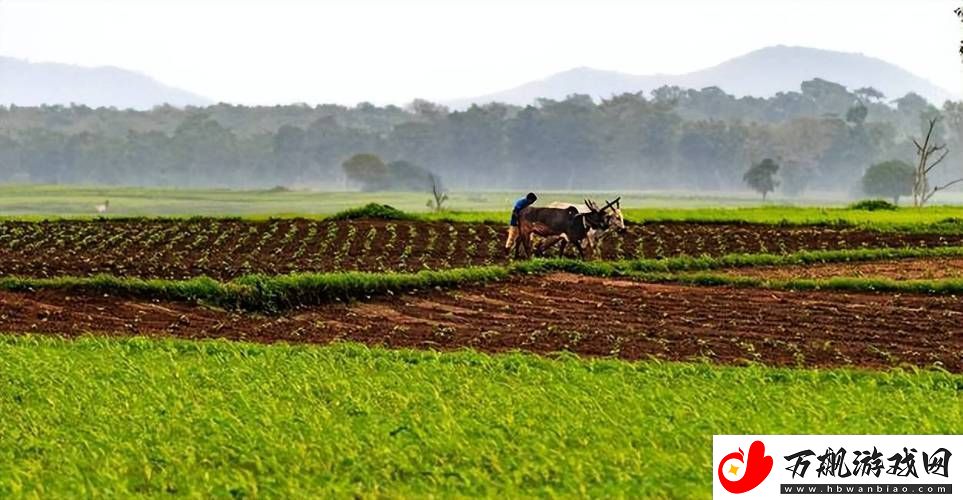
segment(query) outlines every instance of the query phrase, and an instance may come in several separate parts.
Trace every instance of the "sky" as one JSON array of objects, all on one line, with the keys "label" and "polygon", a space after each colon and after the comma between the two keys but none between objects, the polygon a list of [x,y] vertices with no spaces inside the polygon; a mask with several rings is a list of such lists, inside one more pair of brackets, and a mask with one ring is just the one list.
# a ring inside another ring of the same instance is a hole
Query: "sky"
[{"label": "sky", "polygon": [[433,0],[407,1],[185,0],[0,0],[0,55],[40,62],[58,62],[90,66],[115,66],[145,73],[163,82],[220,101],[242,104],[316,103],[406,103],[415,98],[445,100],[491,93],[579,66],[638,74],[680,73],[701,69],[765,46],[784,44],[861,53],[892,62],[951,91],[963,92],[963,65],[957,52],[963,26],[952,12],[963,0],[744,0],[730,1],[662,0],[639,1]]}]

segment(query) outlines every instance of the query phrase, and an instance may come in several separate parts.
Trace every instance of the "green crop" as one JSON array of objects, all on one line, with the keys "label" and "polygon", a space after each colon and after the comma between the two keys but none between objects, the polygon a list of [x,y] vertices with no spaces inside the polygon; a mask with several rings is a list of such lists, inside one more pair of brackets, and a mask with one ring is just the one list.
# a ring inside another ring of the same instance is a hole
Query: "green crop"
[{"label": "green crop", "polygon": [[0,336],[0,497],[72,497],[176,494],[201,497],[422,496],[710,497],[711,435],[725,433],[963,433],[963,376],[937,372],[877,372],[730,367],[705,364],[582,360],[566,355],[555,360],[520,354],[490,356],[471,352],[443,353],[371,349],[356,345],[306,346],[87,337],[72,341],[45,337]]}]

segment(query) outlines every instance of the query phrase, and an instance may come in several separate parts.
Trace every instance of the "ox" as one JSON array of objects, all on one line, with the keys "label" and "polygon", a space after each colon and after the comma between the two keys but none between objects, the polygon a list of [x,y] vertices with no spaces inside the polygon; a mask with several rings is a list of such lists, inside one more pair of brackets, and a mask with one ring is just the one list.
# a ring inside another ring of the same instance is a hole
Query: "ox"
[{"label": "ox", "polygon": [[[621,234],[627,232],[620,206],[620,196],[611,202],[606,200],[606,205],[600,210],[588,201],[583,206],[564,202],[552,202],[548,207],[564,209],[574,208],[580,213],[589,213],[594,210],[603,213],[607,228],[603,230],[591,229],[583,242],[588,247],[590,254],[594,255],[594,250],[601,247],[602,241],[610,234]],[[547,238],[539,247],[539,251],[543,252],[557,243],[561,240],[561,236]]]},{"label": "ox", "polygon": [[573,243],[579,251],[579,255],[584,258],[582,241],[587,238],[590,230],[603,230],[608,227],[606,218],[602,212],[597,209],[595,204],[585,199],[586,206],[591,207],[587,213],[580,213],[576,207],[561,208],[539,207],[530,206],[519,212],[519,240],[525,251],[526,257],[532,257],[532,236],[537,235],[544,238],[557,237],[561,242],[561,252],[563,256],[567,243]]}]

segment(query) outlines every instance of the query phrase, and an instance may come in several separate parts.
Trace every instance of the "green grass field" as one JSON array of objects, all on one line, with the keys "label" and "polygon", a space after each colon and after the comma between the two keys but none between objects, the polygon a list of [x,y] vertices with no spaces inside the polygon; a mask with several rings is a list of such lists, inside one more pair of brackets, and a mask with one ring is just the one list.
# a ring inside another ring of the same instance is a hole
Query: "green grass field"
[{"label": "green grass field", "polygon": [[706,498],[711,495],[711,435],[724,433],[963,433],[963,377],[944,373],[821,371],[648,362],[630,363],[608,360],[548,359],[518,354],[491,356],[468,352],[444,353],[378,350],[349,344],[321,347],[162,340],[88,338],[65,340],[42,337],[0,336],[0,496],[76,497],[175,494],[193,496],[467,496],[630,496]]},{"label": "green grass field", "polygon": [[[97,216],[95,207],[109,200],[111,214],[129,216],[253,216],[258,217],[291,215],[310,216],[327,215],[372,202],[387,204],[408,212],[428,212],[426,204],[431,195],[424,193],[396,192],[369,193],[353,192],[281,191],[270,190],[248,191],[208,189],[178,189],[86,186],[40,185],[0,185],[0,215]],[[621,193],[625,206],[640,207],[670,207],[745,206],[760,205],[761,201],[752,197],[646,193]],[[524,196],[524,192],[452,192],[446,207],[456,212],[508,212],[517,198]],[[596,192],[584,193],[545,192],[540,194],[544,204],[553,201],[580,202],[585,197],[596,199],[613,199],[621,194]]]},{"label": "green grass field", "polygon": [[[409,212],[426,212],[429,193],[393,192],[374,193],[295,190],[263,190],[247,191],[219,189],[156,188],[68,185],[0,185],[0,213],[11,215],[26,214],[61,215],[95,215],[95,206],[110,200],[111,212],[127,215],[254,215],[277,214],[328,214],[372,202],[388,204]],[[767,205],[753,193],[699,193],[675,191],[641,192],[540,192],[541,203],[556,201],[581,202],[586,196],[600,201],[621,196],[626,207],[672,207],[677,208],[746,207]],[[453,211],[506,211],[517,198],[525,195],[524,191],[489,191],[467,192],[454,191],[447,205]],[[842,206],[846,204],[832,198],[814,197],[798,199],[776,199],[777,204]]]},{"label": "green grass field", "polygon": [[[511,205],[521,192],[452,192],[447,212],[431,213],[426,208],[427,195],[422,193],[307,192],[248,191],[28,185],[24,186],[0,185],[0,217],[32,220],[60,217],[79,218],[97,217],[95,206],[110,200],[109,217],[165,216],[170,217],[210,216],[236,216],[259,219],[271,217],[299,217],[320,218],[370,203],[387,204],[429,220],[440,219],[468,222],[507,222]],[[754,223],[827,224],[845,223],[885,229],[963,232],[963,206],[937,205],[920,209],[904,207],[894,211],[848,210],[843,203],[820,200],[783,200],[765,204],[750,195],[714,196],[710,194],[660,193],[593,193],[542,192],[540,204],[555,201],[579,202],[585,197],[603,200],[621,196],[624,215],[630,221],[750,222]]]}]

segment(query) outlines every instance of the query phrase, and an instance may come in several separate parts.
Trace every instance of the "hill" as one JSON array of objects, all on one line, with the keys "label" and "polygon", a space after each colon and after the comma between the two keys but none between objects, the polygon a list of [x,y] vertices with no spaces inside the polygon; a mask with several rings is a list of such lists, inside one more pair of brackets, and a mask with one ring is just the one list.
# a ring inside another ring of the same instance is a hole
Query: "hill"
[{"label": "hill", "polygon": [[55,63],[36,63],[8,57],[0,57],[0,105],[36,106],[44,104],[82,104],[92,107],[110,107],[140,109],[149,109],[157,105],[166,104],[181,107],[188,105],[201,106],[211,104],[210,100],[187,91],[165,85],[143,74],[114,67],[86,67]]},{"label": "hill", "polygon": [[909,92],[915,92],[936,104],[960,97],[900,67],[883,60],[859,54],[781,45],[764,48],[726,61],[718,65],[689,73],[676,75],[664,74],[638,75],[581,67],[555,74],[541,80],[526,83],[513,88],[481,96],[451,101],[446,104],[454,108],[463,108],[475,103],[500,102],[519,105],[531,104],[538,97],[561,99],[571,94],[587,94],[597,99],[628,92],[650,91],[664,85],[699,89],[710,86],[716,86],[733,95],[741,96],[770,97],[780,92],[798,91],[801,81],[819,78],[839,83],[853,89],[871,85],[891,98],[901,97]]}]

